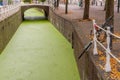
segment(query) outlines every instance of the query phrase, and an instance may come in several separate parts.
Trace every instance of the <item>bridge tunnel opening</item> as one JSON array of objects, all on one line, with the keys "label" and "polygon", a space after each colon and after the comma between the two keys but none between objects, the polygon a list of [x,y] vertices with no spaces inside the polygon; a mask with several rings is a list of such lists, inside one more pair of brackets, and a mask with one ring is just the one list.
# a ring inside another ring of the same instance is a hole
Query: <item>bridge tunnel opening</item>
[{"label": "bridge tunnel opening", "polygon": [[43,20],[48,18],[46,17],[44,9],[38,8],[29,8],[31,9],[27,9],[24,13],[24,20]]}]

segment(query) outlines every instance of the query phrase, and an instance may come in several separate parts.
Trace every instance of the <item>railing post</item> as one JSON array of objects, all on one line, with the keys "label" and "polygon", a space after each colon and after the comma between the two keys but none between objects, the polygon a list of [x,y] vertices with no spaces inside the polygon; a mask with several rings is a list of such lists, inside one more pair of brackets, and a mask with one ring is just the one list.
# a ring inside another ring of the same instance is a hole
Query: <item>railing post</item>
[{"label": "railing post", "polygon": [[3,6],[1,9],[1,18],[2,20],[4,16],[3,13],[4,9],[3,11]]},{"label": "railing post", "polygon": [[111,70],[110,60],[110,56],[108,52],[111,52],[110,47],[110,36],[109,31],[110,33],[110,27],[107,27],[107,33],[106,31],[107,37],[107,45],[106,58],[105,70],[106,72],[110,72]]},{"label": "railing post", "polygon": [[10,5],[8,5],[8,16],[10,15],[10,11],[9,13],[10,9]]},{"label": "railing post", "polygon": [[1,7],[0,8],[0,21],[2,17],[1,18],[2,14],[1,16],[2,12]]},{"label": "railing post", "polygon": [[97,37],[96,32],[96,24],[94,19],[93,21],[93,35],[94,33],[93,42],[94,47],[93,50],[93,54],[96,55],[98,54],[97,49],[97,41],[96,43],[97,38],[96,35]]},{"label": "railing post", "polygon": [[5,6],[3,6],[3,15],[2,13],[4,19],[5,17]]},{"label": "railing post", "polygon": [[6,5],[6,15],[8,18],[8,13],[9,13],[8,9],[8,5]]}]

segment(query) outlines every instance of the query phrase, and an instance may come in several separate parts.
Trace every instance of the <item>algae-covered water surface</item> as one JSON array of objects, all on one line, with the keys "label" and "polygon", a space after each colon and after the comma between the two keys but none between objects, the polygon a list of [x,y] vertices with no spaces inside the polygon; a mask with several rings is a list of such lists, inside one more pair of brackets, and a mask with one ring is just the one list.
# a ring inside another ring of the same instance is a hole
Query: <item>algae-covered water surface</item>
[{"label": "algae-covered water surface", "polygon": [[41,20],[37,21],[25,21],[21,24],[16,32],[8,44],[6,48],[5,48],[0,56],[0,80],[80,80],[80,79],[79,75],[72,48],[71,49],[71,44],[66,40],[60,32],[56,30],[54,26],[47,20]]}]

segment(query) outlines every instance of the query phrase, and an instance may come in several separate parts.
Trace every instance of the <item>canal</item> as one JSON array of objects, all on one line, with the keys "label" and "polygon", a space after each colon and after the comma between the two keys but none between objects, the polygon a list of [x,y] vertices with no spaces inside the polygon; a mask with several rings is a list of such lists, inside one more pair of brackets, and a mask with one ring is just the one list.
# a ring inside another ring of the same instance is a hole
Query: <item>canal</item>
[{"label": "canal", "polygon": [[57,29],[47,20],[43,19],[44,20],[27,20],[23,21],[14,35],[0,56],[0,80],[80,80],[79,74],[73,51],[73,50],[71,47],[71,45]]}]

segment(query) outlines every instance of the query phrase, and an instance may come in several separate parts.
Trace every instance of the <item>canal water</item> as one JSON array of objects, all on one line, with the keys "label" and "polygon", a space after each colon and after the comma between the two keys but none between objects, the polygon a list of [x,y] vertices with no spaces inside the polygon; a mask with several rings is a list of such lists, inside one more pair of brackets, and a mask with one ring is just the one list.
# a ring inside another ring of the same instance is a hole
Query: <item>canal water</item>
[{"label": "canal water", "polygon": [[6,48],[5,48],[0,56],[0,80],[80,80],[79,74],[75,60],[73,50],[71,47],[71,45],[63,36],[59,31],[57,31],[55,27],[47,20],[35,20],[33,21],[23,21],[14,35],[8,44]]}]

